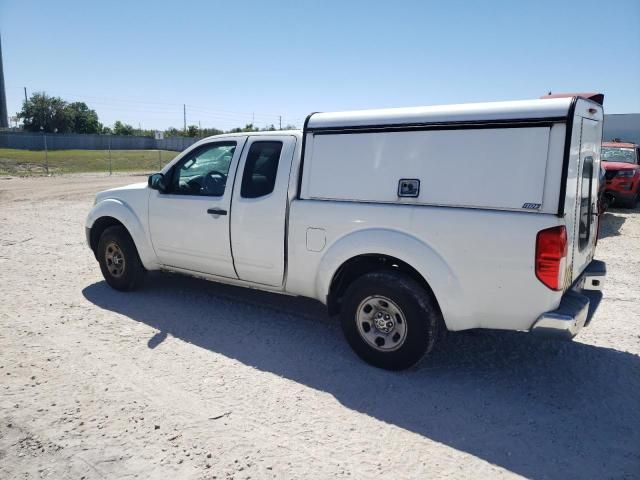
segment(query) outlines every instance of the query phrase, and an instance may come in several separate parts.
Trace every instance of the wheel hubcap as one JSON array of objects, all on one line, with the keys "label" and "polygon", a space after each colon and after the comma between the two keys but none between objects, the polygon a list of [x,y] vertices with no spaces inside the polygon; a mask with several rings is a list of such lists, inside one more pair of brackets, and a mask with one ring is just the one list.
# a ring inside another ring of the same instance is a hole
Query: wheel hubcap
[{"label": "wheel hubcap", "polygon": [[105,257],[106,265],[108,270],[112,276],[117,278],[121,277],[124,273],[125,269],[125,258],[123,253],[121,249],[118,244],[114,242],[111,242],[107,244],[105,251]]},{"label": "wheel hubcap", "polygon": [[407,331],[407,326],[404,314],[400,308],[391,300],[383,296],[376,295],[365,298],[358,307],[356,314],[356,320],[359,332],[362,338],[371,346],[377,350],[384,351],[392,351],[400,348],[406,339]]}]

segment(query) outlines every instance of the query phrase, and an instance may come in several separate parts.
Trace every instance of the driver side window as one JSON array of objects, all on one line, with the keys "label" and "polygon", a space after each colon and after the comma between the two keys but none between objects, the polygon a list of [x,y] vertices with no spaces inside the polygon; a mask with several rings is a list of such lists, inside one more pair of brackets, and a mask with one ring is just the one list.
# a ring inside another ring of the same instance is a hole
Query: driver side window
[{"label": "driver side window", "polygon": [[191,152],[177,164],[173,167],[169,193],[185,195],[220,196],[224,194],[230,165],[236,148],[236,142],[217,142],[203,145]]}]

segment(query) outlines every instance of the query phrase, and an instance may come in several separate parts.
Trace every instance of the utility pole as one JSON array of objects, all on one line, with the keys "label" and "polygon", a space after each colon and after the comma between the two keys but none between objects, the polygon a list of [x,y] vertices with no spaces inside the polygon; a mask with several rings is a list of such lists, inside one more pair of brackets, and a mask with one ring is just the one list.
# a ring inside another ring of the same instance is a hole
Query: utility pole
[{"label": "utility pole", "polygon": [[279,119],[279,130],[282,130],[282,117],[280,114]]},{"label": "utility pole", "polygon": [[5,128],[9,127],[5,88],[3,69],[2,54],[1,39],[0,41],[0,128]]},{"label": "utility pole", "polygon": [[28,101],[27,96],[27,89],[25,85],[24,89],[24,93],[25,103]]},{"label": "utility pole", "polygon": [[187,129],[186,116],[186,104],[183,104],[183,118],[184,127],[183,129],[185,133]]}]

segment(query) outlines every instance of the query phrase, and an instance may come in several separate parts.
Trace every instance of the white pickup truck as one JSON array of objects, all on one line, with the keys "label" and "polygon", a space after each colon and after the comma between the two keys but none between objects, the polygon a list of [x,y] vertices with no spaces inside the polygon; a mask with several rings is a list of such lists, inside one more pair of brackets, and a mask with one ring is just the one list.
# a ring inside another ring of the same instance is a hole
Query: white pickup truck
[{"label": "white pickup truck", "polygon": [[346,340],[362,359],[381,368],[402,369],[413,365],[426,355],[443,332],[479,328],[517,330],[570,339],[591,319],[605,276],[605,264],[593,259],[598,230],[597,203],[603,111],[601,105],[580,97],[490,103],[310,114],[301,131],[252,132],[209,137],[193,145],[145,183],[99,192],[86,222],[87,240],[109,285],[121,291],[138,288],[146,270],[166,270],[237,285],[317,299],[327,305],[330,314],[339,314]]}]

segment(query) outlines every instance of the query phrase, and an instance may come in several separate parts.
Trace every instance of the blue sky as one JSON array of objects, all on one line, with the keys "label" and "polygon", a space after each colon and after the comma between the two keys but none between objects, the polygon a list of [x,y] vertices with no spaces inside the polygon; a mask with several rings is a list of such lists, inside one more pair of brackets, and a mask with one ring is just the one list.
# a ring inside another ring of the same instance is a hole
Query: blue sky
[{"label": "blue sky", "polygon": [[182,127],[182,105],[187,103],[187,123],[226,129],[253,121],[259,126],[282,121],[299,125],[308,112],[535,98],[549,91],[603,91],[607,113],[640,112],[640,0],[576,1],[344,1],[199,2],[121,1],[98,2],[70,1],[0,0],[0,33],[2,37],[7,98],[10,116],[20,109],[25,85],[29,92],[42,91],[71,100],[83,100],[96,109],[102,122],[109,125],[118,119],[145,128]]}]

